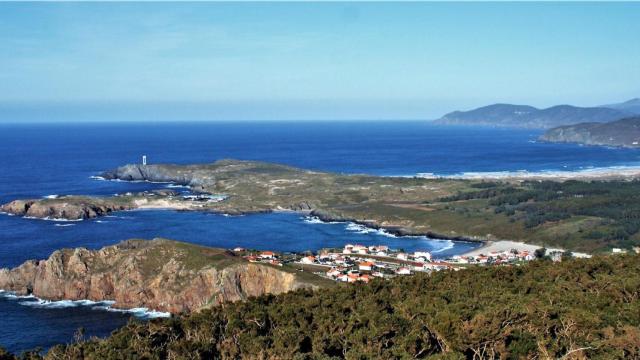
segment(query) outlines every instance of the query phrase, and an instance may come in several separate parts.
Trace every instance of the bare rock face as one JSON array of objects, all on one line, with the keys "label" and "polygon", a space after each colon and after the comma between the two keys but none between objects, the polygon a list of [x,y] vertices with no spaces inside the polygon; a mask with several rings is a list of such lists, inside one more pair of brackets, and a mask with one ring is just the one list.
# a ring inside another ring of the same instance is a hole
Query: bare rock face
[{"label": "bare rock face", "polygon": [[21,295],[32,294],[43,299],[56,300],[114,300],[117,308],[145,307],[156,310],[175,313],[190,312],[227,301],[235,301],[268,293],[276,294],[302,288],[314,288],[315,286],[300,280],[295,273],[290,273],[272,266],[250,263],[224,250],[204,247],[162,239],[148,240],[130,240],[98,250],[89,250],[82,248],[58,250],[45,261],[28,261],[13,269],[0,269],[0,289],[16,292]]},{"label": "bare rock face", "polygon": [[184,185],[188,185],[192,182],[193,175],[192,171],[185,171],[181,170],[181,167],[169,165],[151,165],[129,164],[110,171],[104,172],[101,176],[108,180],[112,180],[116,179],[128,181],[141,181],[164,182],[169,182]]},{"label": "bare rock face", "polygon": [[91,198],[69,196],[53,199],[25,200],[16,200],[0,206],[0,211],[14,215],[31,217],[45,219],[54,219],[77,220],[87,219],[105,215],[114,211],[133,209],[133,204],[117,203],[95,198]]},{"label": "bare rock face", "polygon": [[15,215],[24,216],[36,200],[16,200],[9,203],[0,206],[0,211],[11,214]]}]

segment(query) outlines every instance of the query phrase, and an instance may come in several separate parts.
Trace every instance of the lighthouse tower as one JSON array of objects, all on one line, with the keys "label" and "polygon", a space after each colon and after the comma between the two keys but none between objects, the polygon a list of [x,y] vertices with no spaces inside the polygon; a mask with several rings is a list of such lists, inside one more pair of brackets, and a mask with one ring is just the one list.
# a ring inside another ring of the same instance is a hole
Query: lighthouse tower
[{"label": "lighthouse tower", "polygon": [[147,157],[148,156],[144,155],[142,157],[142,165],[147,165]]}]

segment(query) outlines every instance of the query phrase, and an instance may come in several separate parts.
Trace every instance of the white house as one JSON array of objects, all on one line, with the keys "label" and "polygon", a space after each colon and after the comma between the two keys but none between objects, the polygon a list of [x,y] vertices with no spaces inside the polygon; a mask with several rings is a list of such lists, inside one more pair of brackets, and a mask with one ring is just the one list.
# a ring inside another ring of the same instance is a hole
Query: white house
[{"label": "white house", "polygon": [[415,251],[413,256],[416,258],[424,258],[429,261],[431,260],[432,256],[430,252],[419,251]]},{"label": "white house", "polygon": [[362,271],[371,271],[374,267],[375,266],[374,263],[370,262],[362,262],[360,263],[359,264],[359,270]]},{"label": "white house", "polygon": [[411,270],[409,268],[405,267],[400,267],[400,268],[396,270],[396,274],[401,275],[409,275],[411,274]]},{"label": "white house", "polygon": [[430,270],[434,271],[445,270],[451,268],[448,264],[439,262],[429,262],[431,263],[427,263],[423,264],[423,270]]},{"label": "white house", "polygon": [[308,264],[313,264],[315,261],[315,257],[313,256],[307,256],[301,259],[301,263]]},{"label": "white house", "polygon": [[326,275],[333,278],[334,277],[339,277],[341,275],[341,271],[337,268],[333,268],[328,271],[327,271]]},{"label": "white house", "polygon": [[265,259],[271,259],[275,258],[275,254],[273,252],[269,251],[263,251],[259,256],[260,258]]}]

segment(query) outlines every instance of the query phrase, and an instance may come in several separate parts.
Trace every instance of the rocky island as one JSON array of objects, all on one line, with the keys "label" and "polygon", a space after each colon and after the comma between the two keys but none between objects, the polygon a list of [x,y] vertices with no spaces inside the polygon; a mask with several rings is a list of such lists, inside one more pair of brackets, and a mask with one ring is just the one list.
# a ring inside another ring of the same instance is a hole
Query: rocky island
[{"label": "rocky island", "polygon": [[606,123],[594,123],[590,122],[558,127],[549,130],[539,138],[542,140],[550,142],[563,143],[577,143],[587,145],[595,145],[634,148],[640,148],[640,115]]},{"label": "rocky island", "polygon": [[276,294],[302,288],[314,289],[323,286],[332,286],[333,282],[323,280],[312,275],[265,264],[251,263],[227,250],[205,247],[164,239],[148,240],[129,240],[97,250],[90,250],[83,248],[57,250],[46,260],[30,260],[15,268],[0,270],[0,289],[14,292],[20,295],[31,295],[48,300],[82,300],[87,299],[96,301],[113,300],[115,307],[124,309],[141,307],[174,313],[198,311],[224,302],[243,300],[249,297],[265,294]]}]

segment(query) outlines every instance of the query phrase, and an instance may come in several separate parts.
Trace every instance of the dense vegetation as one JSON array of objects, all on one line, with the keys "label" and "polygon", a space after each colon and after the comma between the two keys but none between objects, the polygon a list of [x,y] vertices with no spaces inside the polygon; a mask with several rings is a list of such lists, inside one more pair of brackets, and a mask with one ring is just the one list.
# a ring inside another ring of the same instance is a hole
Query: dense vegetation
[{"label": "dense vegetation", "polygon": [[188,316],[142,323],[133,321],[104,340],[92,339],[55,347],[45,356],[49,359],[154,359],[203,358],[322,359],[382,359],[401,358],[468,359],[581,358],[608,359],[640,357],[640,256],[624,255],[553,263],[542,259],[520,267],[491,267],[398,278],[390,281],[375,281],[367,285],[338,287],[315,292],[300,291],[274,296],[265,296],[223,306]]},{"label": "dense vegetation", "polygon": [[640,245],[639,233],[640,229],[640,181],[595,181],[591,182],[575,181],[558,182],[550,181],[529,181],[517,186],[504,183],[482,183],[474,185],[477,190],[464,192],[442,199],[447,202],[477,199],[486,199],[496,214],[504,214],[510,217],[512,221],[523,221],[525,228],[535,228],[543,225],[578,216],[592,217],[599,220],[593,224],[588,231],[582,234],[584,239],[625,248]]}]

